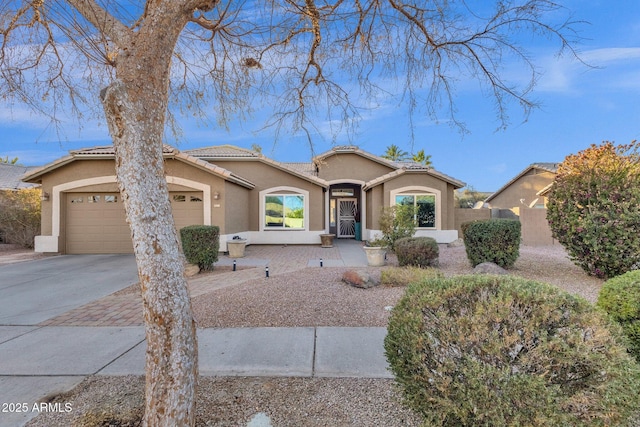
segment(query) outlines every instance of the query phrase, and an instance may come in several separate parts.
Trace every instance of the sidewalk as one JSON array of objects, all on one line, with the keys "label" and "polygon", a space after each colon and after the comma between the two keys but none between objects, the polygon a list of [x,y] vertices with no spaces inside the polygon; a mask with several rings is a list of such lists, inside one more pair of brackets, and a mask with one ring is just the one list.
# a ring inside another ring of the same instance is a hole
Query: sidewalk
[{"label": "sidewalk", "polygon": [[[199,360],[199,373],[204,376],[277,376],[390,378],[382,345],[386,328],[307,327],[303,328],[241,328],[219,329],[210,328],[198,330]],[[0,327],[0,350],[3,362],[0,366],[0,377],[40,376],[133,375],[143,375],[146,344],[143,327],[41,327]]]}]

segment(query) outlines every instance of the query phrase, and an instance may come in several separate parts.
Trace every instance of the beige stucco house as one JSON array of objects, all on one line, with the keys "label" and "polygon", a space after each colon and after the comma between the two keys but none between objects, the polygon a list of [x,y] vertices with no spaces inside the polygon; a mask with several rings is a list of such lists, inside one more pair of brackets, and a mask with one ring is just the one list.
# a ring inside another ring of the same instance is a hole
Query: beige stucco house
[{"label": "beige stucco house", "polygon": [[[414,163],[393,162],[366,152],[354,146],[337,147],[312,159],[310,163],[284,163],[273,160],[253,151],[227,145],[182,151],[168,146],[164,147],[165,169],[177,229],[194,224],[218,225],[221,233],[221,250],[226,250],[226,241],[237,236],[247,239],[249,244],[320,244],[320,234],[335,234],[337,238],[372,238],[377,232],[380,207],[398,204],[414,204],[418,209],[416,234],[430,236],[443,243],[453,241],[458,237],[454,222],[454,191],[466,184],[433,169]],[[132,251],[132,244],[115,178],[113,148],[108,146],[72,151],[69,155],[28,173],[23,180],[41,185],[45,201],[42,206],[42,235],[36,237],[36,251],[62,253],[126,253]]]},{"label": "beige stucco house", "polygon": [[554,181],[557,171],[558,163],[533,163],[527,167],[497,191],[488,197],[485,201],[491,208],[510,209],[521,207],[536,208],[542,208],[546,206],[546,201],[544,196],[539,194],[541,190],[548,186]]}]

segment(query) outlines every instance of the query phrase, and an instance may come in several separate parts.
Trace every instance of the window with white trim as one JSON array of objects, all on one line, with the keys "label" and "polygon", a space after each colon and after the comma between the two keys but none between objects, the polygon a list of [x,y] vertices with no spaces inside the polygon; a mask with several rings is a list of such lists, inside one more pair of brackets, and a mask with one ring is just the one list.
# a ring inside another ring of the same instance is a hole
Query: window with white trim
[{"label": "window with white trim", "polygon": [[409,194],[403,193],[395,196],[395,201],[396,205],[402,205],[413,206],[415,210],[415,218],[417,228],[436,228],[436,196],[433,194]]},{"label": "window with white trim", "polygon": [[304,229],[305,225],[305,196],[298,194],[269,194],[264,196],[264,225],[266,229]]}]

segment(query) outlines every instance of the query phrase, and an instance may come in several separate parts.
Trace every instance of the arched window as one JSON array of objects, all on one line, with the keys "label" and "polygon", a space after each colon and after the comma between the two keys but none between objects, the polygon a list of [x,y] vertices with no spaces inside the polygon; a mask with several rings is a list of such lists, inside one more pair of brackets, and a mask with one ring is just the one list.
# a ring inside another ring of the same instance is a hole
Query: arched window
[{"label": "arched window", "polygon": [[439,190],[427,187],[417,186],[410,186],[397,189],[391,191],[391,205],[404,205],[413,206],[415,210],[415,219],[417,228],[428,229],[441,229],[441,214],[440,210],[441,198],[441,193]]}]

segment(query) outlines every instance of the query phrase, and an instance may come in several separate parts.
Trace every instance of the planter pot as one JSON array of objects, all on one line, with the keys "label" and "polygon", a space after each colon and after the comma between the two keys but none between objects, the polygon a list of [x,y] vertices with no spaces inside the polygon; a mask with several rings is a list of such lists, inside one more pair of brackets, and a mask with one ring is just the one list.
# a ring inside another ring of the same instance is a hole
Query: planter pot
[{"label": "planter pot", "polygon": [[246,239],[238,239],[232,240],[227,241],[227,248],[230,258],[241,258],[245,256]]},{"label": "planter pot", "polygon": [[382,247],[372,247],[364,246],[363,248],[365,251],[367,257],[367,261],[369,266],[381,266],[385,265],[386,248]]},{"label": "planter pot", "polygon": [[335,236],[335,234],[322,234],[320,235],[321,239],[321,246],[324,248],[329,248],[333,247],[333,240]]}]

